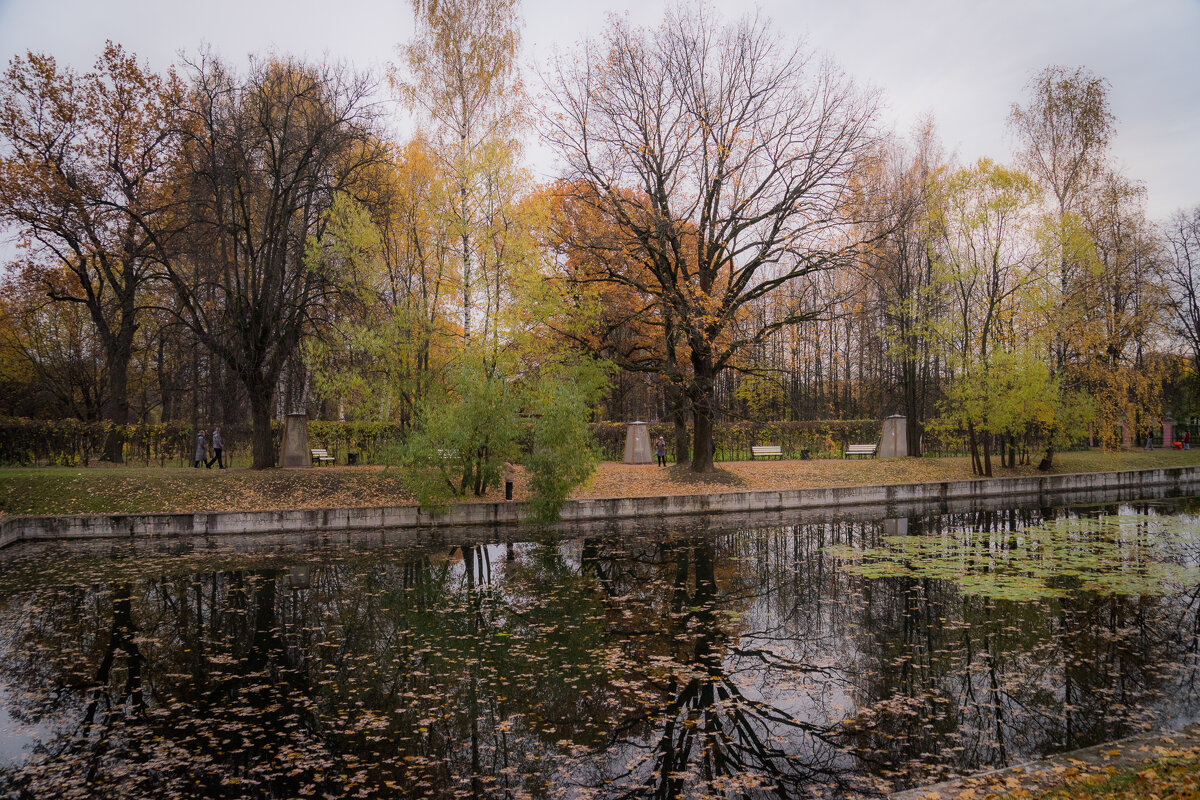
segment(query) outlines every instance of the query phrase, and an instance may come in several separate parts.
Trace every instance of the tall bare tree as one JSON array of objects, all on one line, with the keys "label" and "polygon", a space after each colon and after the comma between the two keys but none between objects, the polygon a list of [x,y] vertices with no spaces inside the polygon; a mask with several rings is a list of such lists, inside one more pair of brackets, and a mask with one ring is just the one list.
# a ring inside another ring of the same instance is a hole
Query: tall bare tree
[{"label": "tall bare tree", "polygon": [[371,101],[373,83],[341,66],[309,64],[290,59],[254,60],[244,78],[233,73],[220,60],[206,57],[191,65],[190,90],[182,109],[184,144],[181,184],[189,209],[189,241],[166,258],[168,276],[179,297],[180,314],[199,340],[227,363],[245,387],[252,413],[254,468],[267,468],[275,464],[270,425],[279,376],[301,340],[338,292],[338,277],[314,266],[305,256],[312,240],[321,236],[326,214],[338,193],[350,191],[362,170],[383,158],[375,128],[376,110]]},{"label": "tall bare tree", "polygon": [[[743,307],[804,275],[845,263],[856,251],[852,206],[846,202],[853,171],[873,144],[874,97],[859,90],[837,69],[816,59],[809,49],[779,40],[763,19],[747,18],[727,24],[691,7],[670,9],[662,25],[650,32],[614,19],[602,39],[587,42],[575,60],[559,60],[546,83],[553,107],[545,119],[545,133],[566,163],[569,180],[591,187],[579,196],[622,233],[612,239],[607,278],[658,299],[674,320],[690,356],[689,396],[694,417],[693,471],[711,471],[715,381],[739,351],[762,340],[774,330],[812,317],[814,311],[797,305],[756,326],[738,317]],[[633,254],[642,261],[628,270]]]},{"label": "tall bare tree", "polygon": [[1171,298],[1170,304],[1173,314],[1173,330],[1187,343],[1191,356],[1193,370],[1200,375],[1200,204],[1189,211],[1179,210],[1167,221],[1165,235],[1169,248],[1167,256],[1166,276]]},{"label": "tall bare tree", "polygon": [[945,165],[931,119],[921,122],[910,145],[896,140],[882,150],[877,170],[864,188],[868,201],[879,204],[878,241],[864,260],[865,272],[877,291],[889,355],[896,363],[900,408],[907,419],[908,453],[920,455],[924,418],[931,409],[931,385],[937,377],[932,374],[935,355],[933,328],[941,308],[940,286],[936,279],[937,237],[931,222],[939,170]]}]

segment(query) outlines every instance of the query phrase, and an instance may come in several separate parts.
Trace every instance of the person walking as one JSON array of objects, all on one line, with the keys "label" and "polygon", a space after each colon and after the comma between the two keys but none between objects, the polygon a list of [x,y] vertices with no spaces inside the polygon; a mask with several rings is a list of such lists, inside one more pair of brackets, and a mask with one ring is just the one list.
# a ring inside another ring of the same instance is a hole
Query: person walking
[{"label": "person walking", "polygon": [[196,440],[194,458],[194,468],[198,468],[202,463],[206,463],[207,455],[207,444],[205,434],[203,430],[198,430]]},{"label": "person walking", "polygon": [[503,473],[505,488],[505,502],[512,502],[514,497],[514,485],[516,469],[514,463],[506,461],[504,464]]},{"label": "person walking", "polygon": [[206,468],[211,468],[213,463],[217,463],[220,470],[225,468],[222,455],[223,451],[223,442],[220,431],[219,426],[215,426],[212,435],[211,442],[214,453],[213,458],[206,462]]},{"label": "person walking", "polygon": [[1190,430],[1185,430],[1182,439],[1182,450],[1190,450]]},{"label": "person walking", "polygon": [[658,466],[666,467],[666,449],[664,437],[660,435],[657,439],[655,445],[655,452]]}]

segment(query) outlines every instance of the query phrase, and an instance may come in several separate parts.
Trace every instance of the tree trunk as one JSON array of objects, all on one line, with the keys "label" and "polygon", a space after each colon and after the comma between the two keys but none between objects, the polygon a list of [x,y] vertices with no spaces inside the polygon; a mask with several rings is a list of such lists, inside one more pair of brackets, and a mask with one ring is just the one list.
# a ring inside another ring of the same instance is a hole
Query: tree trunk
[{"label": "tree trunk", "polygon": [[969,443],[970,453],[972,462],[973,474],[978,475],[982,475],[982,463],[979,454],[978,442],[976,432],[973,423],[968,422]]},{"label": "tree trunk", "polygon": [[220,399],[221,410],[219,418],[224,427],[229,427],[244,421],[244,409],[241,404],[238,383],[236,375],[224,362],[218,362],[223,388],[222,395]]},{"label": "tree trunk", "polygon": [[[128,388],[128,369],[131,358],[131,347],[119,339],[108,355],[108,395],[103,413],[104,418],[117,426],[123,426],[128,423],[129,413]],[[106,436],[104,459],[114,463],[123,463],[124,433],[119,427]]]},{"label": "tree trunk", "polygon": [[268,469],[275,466],[275,457],[271,429],[272,389],[269,384],[265,387],[247,386],[247,391],[251,407],[252,421],[252,469]]},{"label": "tree trunk", "polygon": [[694,347],[692,351],[693,379],[692,405],[693,419],[693,449],[691,467],[692,472],[704,473],[713,471],[713,439],[712,406],[714,388],[712,354],[701,347]]},{"label": "tree trunk", "polygon": [[1038,470],[1044,472],[1048,471],[1052,468],[1055,451],[1053,444],[1048,444],[1043,458],[1038,465]]},{"label": "tree trunk", "polygon": [[470,254],[470,240],[469,233],[465,230],[466,218],[467,188],[461,188],[462,216],[464,231],[461,236],[462,260],[463,304],[463,333],[465,341],[471,342],[471,302],[472,280]]},{"label": "tree trunk", "polygon": [[670,416],[673,424],[674,436],[674,445],[676,464],[682,464],[690,458],[690,436],[687,425],[688,398],[683,390],[671,382],[667,388],[667,397],[671,407]]},{"label": "tree trunk", "polygon": [[906,428],[907,450],[909,456],[921,456],[920,448],[921,442],[921,417],[917,393],[917,364],[913,358],[904,358],[902,365],[904,414],[907,420]]}]

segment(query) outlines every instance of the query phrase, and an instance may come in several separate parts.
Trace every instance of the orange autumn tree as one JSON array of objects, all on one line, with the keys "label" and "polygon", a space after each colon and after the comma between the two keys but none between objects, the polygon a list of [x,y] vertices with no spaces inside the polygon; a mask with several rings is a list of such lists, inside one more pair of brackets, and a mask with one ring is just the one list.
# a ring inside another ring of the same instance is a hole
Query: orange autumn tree
[{"label": "orange autumn tree", "polygon": [[[598,193],[586,184],[559,181],[546,189],[548,214],[545,247],[554,256],[545,288],[559,306],[545,321],[549,328],[570,346],[581,348],[627,371],[660,375],[665,379],[667,399],[675,429],[675,451],[683,461],[690,447],[687,423],[687,349],[670,307],[663,305],[655,293],[646,288],[653,277],[644,267],[645,253],[631,245],[616,219],[606,216]],[[629,276],[626,282],[616,282],[609,277],[614,271]],[[691,236],[688,245],[695,248],[695,236]]]},{"label": "orange autumn tree", "polygon": [[753,346],[773,331],[810,318],[811,311],[799,305],[756,328],[732,329],[741,308],[806,275],[847,263],[855,251],[854,224],[845,201],[851,174],[873,143],[874,98],[857,90],[842,73],[772,34],[766,20],[746,18],[732,24],[717,21],[706,10],[675,8],[656,30],[635,29],[624,20],[612,19],[603,40],[586,42],[574,60],[559,60],[547,83],[552,108],[545,120],[545,133],[566,164],[569,183],[587,188],[575,200],[611,222],[615,233],[605,247],[610,255],[599,261],[607,281],[653,298],[670,315],[687,350],[688,369],[684,389],[693,414],[692,471],[711,471],[715,381],[744,348]]},{"label": "orange autumn tree", "polygon": [[[100,345],[108,377],[102,417],[121,426],[129,421],[128,377],[139,323],[147,308],[146,290],[161,258],[163,242],[178,224],[177,202],[167,187],[179,144],[174,115],[182,90],[174,74],[157,75],[110,41],[90,72],[81,74],[59,66],[51,56],[32,53],[13,59],[0,79],[0,220],[14,225],[27,251],[28,275],[52,301],[85,308]],[[105,458],[122,461],[122,440],[110,436]]]}]

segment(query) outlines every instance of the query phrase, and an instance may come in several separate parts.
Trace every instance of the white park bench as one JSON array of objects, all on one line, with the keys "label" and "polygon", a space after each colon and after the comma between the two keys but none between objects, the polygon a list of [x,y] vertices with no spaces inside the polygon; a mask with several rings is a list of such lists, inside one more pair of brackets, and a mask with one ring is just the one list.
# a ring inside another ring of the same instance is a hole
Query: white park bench
[{"label": "white park bench", "polygon": [[326,449],[320,448],[315,448],[311,450],[312,463],[315,465],[331,464],[335,464],[335,458],[328,453]]},{"label": "white park bench", "polygon": [[751,446],[751,460],[761,458],[773,458],[782,459],[782,450],[781,446],[775,445],[765,445],[763,446]]},{"label": "white park bench", "polygon": [[845,455],[847,457],[856,455],[863,456],[868,456],[875,457],[877,449],[877,443],[871,444],[854,444],[846,446]]}]

